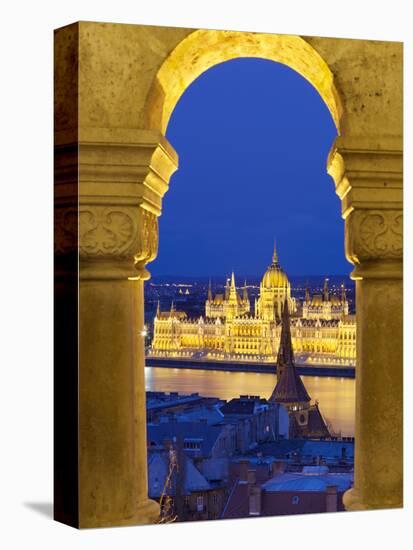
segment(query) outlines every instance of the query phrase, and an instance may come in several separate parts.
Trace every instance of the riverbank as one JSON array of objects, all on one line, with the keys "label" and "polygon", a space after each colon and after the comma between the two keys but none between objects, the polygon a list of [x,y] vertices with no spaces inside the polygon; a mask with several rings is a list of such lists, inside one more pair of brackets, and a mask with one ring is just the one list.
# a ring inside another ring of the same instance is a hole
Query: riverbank
[{"label": "riverbank", "polygon": [[[177,367],[175,363],[168,367],[164,366],[158,368],[154,366],[145,368],[145,391],[176,392],[189,395],[196,393],[203,396],[220,398],[227,401],[245,395],[255,395],[269,400],[276,383],[276,377],[274,371],[268,372],[240,372],[225,370],[213,370],[202,368],[191,368],[186,364]],[[319,376],[315,375],[303,377],[304,384],[313,402],[317,401],[324,417],[335,432],[345,436],[354,436],[355,398],[355,379],[349,377],[327,376]]]},{"label": "riverbank", "polygon": [[[146,357],[145,363],[147,367],[187,369],[217,371],[242,372],[248,372],[274,374],[276,368],[274,363],[243,363],[228,361],[217,361],[189,358],[190,359],[180,358]],[[355,368],[351,366],[319,365],[298,364],[295,365],[298,373],[304,376],[321,376],[345,378],[355,378]]]}]

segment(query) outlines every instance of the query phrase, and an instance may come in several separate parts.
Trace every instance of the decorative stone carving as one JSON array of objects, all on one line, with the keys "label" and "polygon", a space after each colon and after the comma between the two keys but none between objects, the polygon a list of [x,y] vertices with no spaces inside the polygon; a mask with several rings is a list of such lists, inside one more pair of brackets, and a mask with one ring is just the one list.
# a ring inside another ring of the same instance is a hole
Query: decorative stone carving
[{"label": "decorative stone carving", "polygon": [[360,210],[351,213],[347,221],[348,233],[348,249],[351,256],[357,263],[372,260],[401,260],[403,255],[403,213],[398,210]]},{"label": "decorative stone carving", "polygon": [[[96,268],[99,268],[99,261],[113,261],[130,260],[131,271],[129,276],[135,275],[140,278],[149,279],[149,273],[145,268],[146,264],[156,258],[158,247],[158,224],[156,215],[141,207],[88,206],[80,209],[79,214],[79,247],[80,259],[89,262],[97,262]],[[135,265],[136,275],[133,269]]]},{"label": "decorative stone carving", "polygon": [[136,223],[131,209],[124,209],[109,207],[96,206],[85,209],[81,209],[79,213],[79,247],[81,256],[103,256],[126,257],[130,254],[130,250],[136,237]]},{"label": "decorative stone carving", "polygon": [[55,224],[55,251],[59,256],[79,251],[80,257],[87,260],[114,259],[130,259],[134,264],[138,274],[147,279],[149,275],[144,266],[156,257],[158,248],[158,223],[156,215],[140,207],[88,206],[79,210],[78,214],[75,208],[62,208],[56,209]]}]

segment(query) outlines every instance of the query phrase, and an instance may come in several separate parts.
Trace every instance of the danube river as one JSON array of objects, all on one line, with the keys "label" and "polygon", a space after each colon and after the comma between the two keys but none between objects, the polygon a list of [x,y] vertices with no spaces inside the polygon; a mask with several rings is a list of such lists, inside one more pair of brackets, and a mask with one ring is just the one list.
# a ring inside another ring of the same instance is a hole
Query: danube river
[{"label": "danube river", "polygon": [[[145,373],[146,391],[176,391],[180,393],[192,393],[197,392],[202,396],[217,397],[227,400],[242,395],[258,395],[267,399],[271,394],[276,382],[276,374],[252,373],[169,368],[145,367]],[[354,436],[355,395],[355,380],[346,378],[303,376],[302,379],[313,401],[318,400],[320,409],[324,417],[330,424],[335,432],[340,432],[344,436]]]}]

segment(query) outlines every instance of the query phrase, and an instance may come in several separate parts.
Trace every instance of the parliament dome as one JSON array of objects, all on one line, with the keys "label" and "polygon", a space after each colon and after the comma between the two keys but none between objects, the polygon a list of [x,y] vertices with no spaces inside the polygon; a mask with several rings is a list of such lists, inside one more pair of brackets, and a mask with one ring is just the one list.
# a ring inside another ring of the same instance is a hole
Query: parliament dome
[{"label": "parliament dome", "polygon": [[262,286],[268,289],[281,287],[285,287],[289,284],[288,278],[286,274],[279,265],[278,260],[276,249],[274,244],[274,251],[271,265],[269,266],[262,279]]},{"label": "parliament dome", "polygon": [[287,286],[288,280],[287,276],[283,270],[279,266],[271,264],[265,273],[262,280],[262,285],[266,288],[274,288],[283,287]]}]

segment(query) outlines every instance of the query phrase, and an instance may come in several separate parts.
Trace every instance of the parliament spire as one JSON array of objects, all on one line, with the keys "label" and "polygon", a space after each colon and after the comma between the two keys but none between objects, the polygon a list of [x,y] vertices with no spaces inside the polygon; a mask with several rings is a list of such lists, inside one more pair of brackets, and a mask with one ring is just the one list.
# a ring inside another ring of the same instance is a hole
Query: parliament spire
[{"label": "parliament spire", "polygon": [[272,259],[272,264],[277,265],[278,263],[278,257],[276,247],[276,242],[274,238],[274,247]]}]

